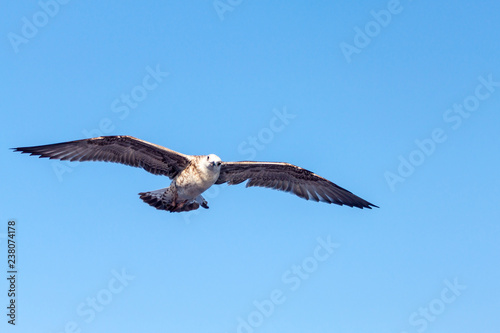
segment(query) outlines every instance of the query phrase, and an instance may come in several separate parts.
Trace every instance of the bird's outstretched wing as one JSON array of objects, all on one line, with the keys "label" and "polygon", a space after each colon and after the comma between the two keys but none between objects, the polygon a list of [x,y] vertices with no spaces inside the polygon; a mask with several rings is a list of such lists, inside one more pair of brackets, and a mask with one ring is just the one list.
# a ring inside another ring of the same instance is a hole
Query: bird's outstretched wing
[{"label": "bird's outstretched wing", "polygon": [[13,150],[32,155],[54,159],[74,161],[102,161],[119,163],[135,167],[140,167],[151,173],[158,175],[163,175],[173,178],[183,170],[190,162],[191,156],[182,154],[158,145],[154,144],[129,136],[102,136],[100,137],[40,146],[12,148]]},{"label": "bird's outstretched wing", "polygon": [[247,180],[247,187],[253,186],[270,188],[293,193],[302,198],[309,200],[309,199],[353,207],[364,208],[378,207],[353,194],[349,191],[317,175],[310,171],[288,163],[270,162],[261,162],[243,161],[241,162],[223,162],[221,166],[220,176],[215,184],[222,184],[227,182],[230,185],[239,184]]}]

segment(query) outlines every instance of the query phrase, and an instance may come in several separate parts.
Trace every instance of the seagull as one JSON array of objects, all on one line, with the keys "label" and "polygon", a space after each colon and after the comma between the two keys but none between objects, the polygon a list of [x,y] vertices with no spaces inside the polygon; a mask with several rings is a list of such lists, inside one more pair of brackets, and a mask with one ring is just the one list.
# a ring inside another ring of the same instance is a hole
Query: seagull
[{"label": "seagull", "polygon": [[208,209],[208,203],[201,194],[213,185],[227,184],[234,185],[247,181],[246,187],[264,187],[292,193],[303,199],[353,207],[370,209],[376,206],[328,180],[306,169],[285,162],[257,162],[253,161],[223,162],[216,154],[202,155],[187,155],[129,136],[103,136],[94,138],[38,146],[11,148],[15,151],[45,158],[72,161],[97,161],[112,162],[141,168],[153,174],[166,176],[172,179],[170,186],[162,189],[139,193],[141,200],[157,209],[172,212],[182,212],[195,210],[201,207]]}]

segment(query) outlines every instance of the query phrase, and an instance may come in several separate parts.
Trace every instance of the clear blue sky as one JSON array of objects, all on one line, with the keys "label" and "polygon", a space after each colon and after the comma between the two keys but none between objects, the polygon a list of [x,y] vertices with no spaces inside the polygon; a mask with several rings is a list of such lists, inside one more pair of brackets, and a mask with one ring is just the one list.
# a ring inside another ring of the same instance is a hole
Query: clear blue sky
[{"label": "clear blue sky", "polygon": [[[28,2],[5,2],[0,13],[2,67],[0,75],[3,120],[0,124],[2,171],[0,237],[5,237],[8,219],[17,220],[17,328],[7,324],[7,280],[0,283],[1,332],[341,332],[499,332],[500,180],[499,174],[500,74],[500,3],[489,1],[382,1],[264,2],[228,0],[196,2],[122,1],[56,3],[43,0]],[[172,214],[151,208],[140,200],[136,193],[166,187],[170,181],[135,168],[103,163],[62,164],[11,152],[8,148],[74,140],[102,134],[134,136],[187,154],[217,154],[224,160],[286,161],[310,169],[382,208],[363,210],[311,202],[269,189],[220,186],[206,194],[211,209],[191,214]],[[6,238],[0,238],[2,276],[6,275]]]}]

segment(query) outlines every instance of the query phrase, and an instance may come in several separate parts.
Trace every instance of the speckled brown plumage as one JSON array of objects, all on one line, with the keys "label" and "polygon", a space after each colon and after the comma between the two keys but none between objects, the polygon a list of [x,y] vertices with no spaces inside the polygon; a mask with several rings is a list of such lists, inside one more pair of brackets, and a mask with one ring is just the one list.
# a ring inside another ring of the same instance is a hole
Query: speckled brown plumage
[{"label": "speckled brown plumage", "polygon": [[360,208],[372,208],[377,206],[355,195],[349,191],[310,171],[288,163],[276,162],[255,162],[251,161],[233,162],[223,162],[215,155],[185,155],[161,146],[154,144],[129,136],[105,136],[101,137],[40,146],[14,148],[15,151],[52,159],[75,161],[101,161],[119,163],[135,167],[139,167],[153,174],[166,176],[173,179],[169,187],[159,190],[139,193],[140,197],[144,202],[158,209],[174,212],[188,211],[201,207],[208,208],[207,201],[200,195],[214,184],[224,184],[235,185],[247,181],[246,187],[264,187],[292,193],[304,199]]}]

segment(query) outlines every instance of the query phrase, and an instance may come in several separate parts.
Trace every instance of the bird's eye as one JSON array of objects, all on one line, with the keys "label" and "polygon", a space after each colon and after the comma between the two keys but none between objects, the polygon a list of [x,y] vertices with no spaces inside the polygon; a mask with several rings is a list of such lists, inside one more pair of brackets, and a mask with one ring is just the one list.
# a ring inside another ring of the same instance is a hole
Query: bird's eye
[{"label": "bird's eye", "polygon": [[209,160],[209,156],[207,156],[207,162]]}]

